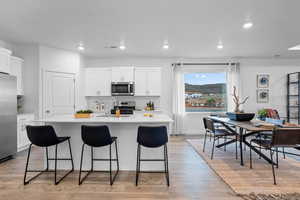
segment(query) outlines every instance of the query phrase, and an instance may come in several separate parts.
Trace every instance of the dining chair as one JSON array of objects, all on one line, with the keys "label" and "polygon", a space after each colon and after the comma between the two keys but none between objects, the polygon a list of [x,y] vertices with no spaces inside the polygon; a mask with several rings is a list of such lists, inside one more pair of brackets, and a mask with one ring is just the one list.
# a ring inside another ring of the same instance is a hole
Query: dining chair
[{"label": "dining chair", "polygon": [[212,133],[213,137],[213,142],[211,154],[211,159],[213,159],[215,143],[215,141],[221,138],[227,139],[225,138],[229,137],[236,136],[235,148],[236,146],[236,159],[237,157],[237,134],[231,132],[226,130],[227,129],[216,129],[214,125],[214,121],[210,119],[207,118],[206,121],[207,130],[211,133]]},{"label": "dining chair", "polygon": [[[272,132],[272,136],[271,140],[267,139],[260,139],[256,138],[251,140],[249,144],[255,143],[255,144],[263,147],[264,149],[269,150],[270,154],[272,169],[274,185],[276,185],[276,179],[274,166],[276,165],[278,169],[278,148],[282,147],[288,148],[292,148],[299,147],[300,143],[300,129],[298,128],[275,128]],[[252,170],[252,152],[250,147],[250,167]],[[276,163],[274,163],[273,156],[275,152],[276,154]],[[254,145],[253,148],[257,148]]]}]

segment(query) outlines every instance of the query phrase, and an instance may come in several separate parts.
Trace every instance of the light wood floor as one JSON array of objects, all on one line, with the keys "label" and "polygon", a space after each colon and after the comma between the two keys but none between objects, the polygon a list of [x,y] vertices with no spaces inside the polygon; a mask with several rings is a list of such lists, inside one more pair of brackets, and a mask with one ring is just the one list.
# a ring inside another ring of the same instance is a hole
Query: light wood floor
[{"label": "light wood floor", "polygon": [[[180,200],[191,199],[203,199],[212,200],[217,199],[232,200],[239,199],[229,187],[209,168],[205,162],[182,137],[172,137],[169,143],[170,187],[166,187],[164,175],[156,174],[141,174],[140,183],[137,188],[134,183],[135,177],[135,172],[121,171],[113,186],[110,187],[107,174],[93,174],[80,186],[78,186],[78,172],[75,172],[67,177],[63,182],[56,186],[53,183],[53,174],[44,174],[25,187],[22,183],[26,156],[26,151],[14,159],[0,164],[0,200],[24,200],[28,199],[33,200],[68,200],[113,199],[118,199],[122,200],[131,199],[176,199]],[[35,147],[32,156],[32,166],[37,167],[42,167],[42,151]]]},{"label": "light wood floor", "polygon": [[[203,154],[203,139],[192,139],[188,140],[192,145],[211,167],[236,193],[243,194],[257,193],[266,194],[277,194],[296,193],[300,193],[300,172],[299,174],[300,164],[299,160],[295,160],[293,156],[287,156],[285,160],[280,152],[279,157],[279,168],[275,170],[277,181],[277,185],[273,185],[273,178],[270,164],[263,159],[259,159],[259,156],[253,152],[253,169],[249,169],[249,148],[243,153],[244,157],[245,166],[241,166],[238,160],[235,159],[235,145],[233,144],[227,146],[227,151],[225,152],[221,149],[216,148],[213,161],[210,157],[212,145],[212,142],[207,141],[206,146],[206,150]],[[270,152],[262,151],[266,156]],[[291,151],[290,149],[286,149],[286,151]]]}]

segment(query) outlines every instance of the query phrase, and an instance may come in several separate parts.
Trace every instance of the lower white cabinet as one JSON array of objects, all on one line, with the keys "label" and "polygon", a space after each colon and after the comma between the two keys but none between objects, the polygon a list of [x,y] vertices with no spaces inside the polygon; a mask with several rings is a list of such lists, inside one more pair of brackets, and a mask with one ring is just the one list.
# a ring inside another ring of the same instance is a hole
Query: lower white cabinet
[{"label": "lower white cabinet", "polygon": [[34,115],[35,114],[21,114],[17,116],[17,142],[18,152],[22,151],[28,148],[30,144],[30,142],[27,136],[26,127],[28,125],[33,125]]}]

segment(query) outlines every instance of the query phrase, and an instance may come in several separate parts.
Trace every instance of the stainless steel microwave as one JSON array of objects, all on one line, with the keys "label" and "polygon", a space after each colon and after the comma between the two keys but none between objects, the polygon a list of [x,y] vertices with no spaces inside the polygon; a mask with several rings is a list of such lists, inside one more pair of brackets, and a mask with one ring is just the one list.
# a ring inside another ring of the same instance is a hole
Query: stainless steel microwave
[{"label": "stainless steel microwave", "polygon": [[134,96],[134,82],[112,82],[111,85],[111,95],[114,96]]}]

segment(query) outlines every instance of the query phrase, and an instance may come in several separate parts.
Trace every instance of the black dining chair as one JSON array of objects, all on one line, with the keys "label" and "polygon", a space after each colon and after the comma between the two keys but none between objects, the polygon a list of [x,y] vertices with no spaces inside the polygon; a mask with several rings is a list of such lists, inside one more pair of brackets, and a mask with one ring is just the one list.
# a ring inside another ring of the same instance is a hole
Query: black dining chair
[{"label": "black dining chair", "polygon": [[[298,128],[275,128],[273,131],[272,138],[270,139],[255,138],[250,141],[250,146],[253,143],[259,146],[259,147],[263,147],[264,149],[269,150],[270,154],[272,169],[274,185],[276,185],[276,179],[274,166],[276,165],[278,169],[278,148],[282,147],[289,148],[299,148],[300,142],[300,129]],[[250,167],[252,170],[252,152],[250,147]],[[275,152],[276,154],[276,164],[274,161],[273,156]],[[257,148],[254,145],[253,148]]]},{"label": "black dining chair", "polygon": [[219,138],[224,138],[224,141],[228,137],[230,137],[235,136],[236,138],[235,146],[236,152],[236,160],[237,158],[237,134],[234,133],[226,130],[227,129],[216,129],[214,125],[214,121],[210,119],[206,118],[205,121],[207,128],[210,133],[212,133],[213,137],[213,142],[211,154],[211,159],[213,159],[215,145],[215,141],[221,139]]},{"label": "black dining chair", "polygon": [[[118,174],[119,170],[118,148],[117,147],[117,137],[111,137],[109,129],[107,126],[85,126],[85,125],[81,127],[81,132],[83,144],[82,146],[81,157],[80,165],[79,178],[79,185],[81,185],[86,178],[93,172],[109,172],[110,178],[110,184],[111,186],[114,182]],[[82,170],[83,157],[84,153],[84,149],[85,145],[90,146],[91,148],[91,169],[89,170]],[[109,146],[109,159],[104,159],[94,158],[94,151],[93,153],[94,148],[102,147],[110,145]],[[94,170],[94,161],[109,161],[109,171],[106,171]],[[115,161],[117,165],[117,171],[116,171],[114,176],[112,176],[112,161]],[[115,146],[116,158],[112,158],[112,145],[114,142]],[[82,172],[87,172],[87,173],[81,180],[81,176]]]},{"label": "black dining chair", "polygon": [[[140,126],[138,129],[137,141],[138,145],[137,150],[137,156],[136,177],[136,187],[138,184],[139,174],[142,173],[165,173],[166,181],[168,186],[170,185],[169,180],[168,156],[167,147],[168,138],[167,129],[165,126],[153,127]],[[164,158],[162,159],[141,159],[141,148],[142,146],[148,148],[153,148],[164,147]],[[142,161],[160,161],[164,162],[164,171],[142,171],[140,170],[140,166]]]},{"label": "black dining chair", "polygon": [[[54,172],[54,181],[55,185],[59,184],[65,177],[74,171],[74,166],[72,154],[70,141],[70,137],[58,137],[55,132],[54,128],[51,126],[26,126],[27,134],[28,138],[31,143],[29,147],[24,177],[24,185],[28,184],[31,181],[36,178],[40,175],[45,172]],[[46,169],[42,170],[29,170],[28,168],[31,150],[32,149],[32,145],[45,148],[46,150]],[[72,168],[63,177],[58,180],[57,179],[57,161],[65,161],[67,160],[71,161]],[[59,144],[64,142],[67,141],[69,146],[70,158],[57,158],[57,150],[58,144]],[[54,146],[55,144],[55,157],[53,158],[49,158],[48,155],[48,147]],[[26,180],[27,174],[29,172],[39,172],[38,174],[28,180]],[[49,170],[49,161],[53,161],[54,159],[55,163],[55,167],[54,170]]]}]

